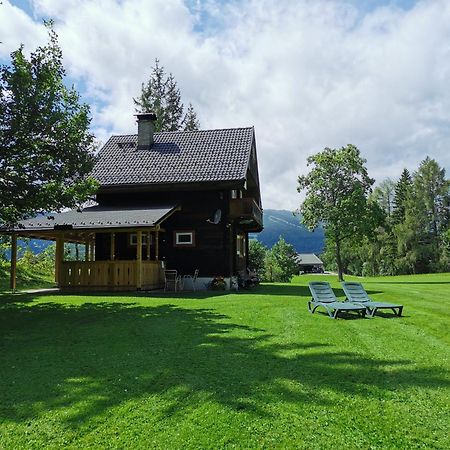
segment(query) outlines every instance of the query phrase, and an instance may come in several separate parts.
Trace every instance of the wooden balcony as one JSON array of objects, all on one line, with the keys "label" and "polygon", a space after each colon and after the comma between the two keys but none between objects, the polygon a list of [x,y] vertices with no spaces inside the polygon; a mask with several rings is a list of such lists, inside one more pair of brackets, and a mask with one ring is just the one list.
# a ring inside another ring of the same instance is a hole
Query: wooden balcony
[{"label": "wooden balcony", "polygon": [[[138,262],[134,260],[116,260],[114,261],[65,261],[61,263],[59,287],[64,290],[136,290],[138,282]],[[142,261],[141,270],[141,281],[142,289],[156,289],[164,286],[164,277],[162,267],[160,261]]]},{"label": "wooden balcony", "polygon": [[246,227],[248,231],[261,231],[263,228],[263,217],[262,210],[253,198],[240,198],[236,199],[230,199],[230,217],[237,220],[240,225]]}]

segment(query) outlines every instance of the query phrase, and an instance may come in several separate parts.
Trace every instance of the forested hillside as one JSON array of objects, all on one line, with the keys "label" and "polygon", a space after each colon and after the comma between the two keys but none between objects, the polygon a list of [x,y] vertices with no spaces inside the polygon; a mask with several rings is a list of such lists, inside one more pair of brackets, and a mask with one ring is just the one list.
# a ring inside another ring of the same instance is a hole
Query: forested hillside
[{"label": "forested hillside", "polygon": [[286,242],[294,246],[297,252],[302,253],[321,253],[324,246],[324,230],[320,228],[313,232],[308,231],[300,222],[300,216],[294,215],[292,211],[282,210],[266,209],[264,212],[264,230],[260,233],[251,235],[251,237],[256,238],[268,248],[272,247],[282,235]]}]

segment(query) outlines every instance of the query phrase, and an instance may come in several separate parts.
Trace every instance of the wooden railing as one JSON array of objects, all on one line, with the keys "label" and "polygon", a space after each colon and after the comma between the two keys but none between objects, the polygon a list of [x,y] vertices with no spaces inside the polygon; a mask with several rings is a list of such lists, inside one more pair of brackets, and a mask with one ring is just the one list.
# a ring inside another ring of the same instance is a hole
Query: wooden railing
[{"label": "wooden railing", "polygon": [[[60,288],[64,289],[121,290],[132,290],[137,288],[137,261],[129,260],[122,261],[117,259],[116,261],[88,261],[84,262],[74,261],[66,261],[61,263],[61,270],[59,284]],[[163,286],[163,271],[160,261],[142,261],[142,289],[154,289]]]},{"label": "wooden railing", "polygon": [[230,199],[230,218],[237,218],[245,220],[250,220],[254,222],[253,224],[249,224],[250,226],[263,227],[263,217],[262,210],[253,198],[240,198],[236,199]]}]

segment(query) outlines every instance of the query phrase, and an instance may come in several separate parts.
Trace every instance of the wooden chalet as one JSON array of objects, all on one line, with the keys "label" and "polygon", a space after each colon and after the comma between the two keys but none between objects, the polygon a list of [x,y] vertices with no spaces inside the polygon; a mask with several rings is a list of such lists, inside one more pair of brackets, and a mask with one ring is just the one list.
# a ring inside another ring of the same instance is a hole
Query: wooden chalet
[{"label": "wooden chalet", "polygon": [[[16,288],[15,273],[18,237],[56,240],[55,275],[57,286],[64,290],[133,290],[160,288],[164,281],[164,269],[176,269],[180,275],[191,274],[199,268],[199,287],[206,286],[213,277],[223,276],[229,283],[232,277],[246,270],[248,265],[248,232],[261,232],[263,225],[254,128],[166,132],[154,133],[154,114],[138,114],[138,134],[112,136],[100,151],[92,174],[100,183],[96,198],[97,206],[24,220],[14,230],[7,230],[12,236],[11,289]],[[86,246],[84,261],[64,261],[64,243],[80,243]]]}]

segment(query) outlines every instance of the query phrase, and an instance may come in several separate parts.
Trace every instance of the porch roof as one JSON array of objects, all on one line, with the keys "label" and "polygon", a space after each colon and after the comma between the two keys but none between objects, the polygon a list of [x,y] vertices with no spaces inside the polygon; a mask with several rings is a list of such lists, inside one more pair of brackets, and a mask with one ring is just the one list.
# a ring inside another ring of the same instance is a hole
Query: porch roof
[{"label": "porch roof", "polygon": [[125,228],[152,227],[160,224],[177,209],[176,205],[155,206],[144,207],[110,207],[96,206],[90,207],[80,210],[72,210],[65,212],[38,216],[33,218],[21,221],[14,229],[4,230],[2,231],[29,232],[37,231],[70,230],[81,230],[108,229]]}]

